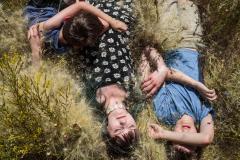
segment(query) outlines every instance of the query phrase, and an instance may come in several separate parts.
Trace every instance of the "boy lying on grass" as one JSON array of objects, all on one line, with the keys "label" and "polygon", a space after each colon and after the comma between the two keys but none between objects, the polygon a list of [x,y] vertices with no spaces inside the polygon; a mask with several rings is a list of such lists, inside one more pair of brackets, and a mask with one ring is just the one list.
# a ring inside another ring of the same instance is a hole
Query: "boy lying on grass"
[{"label": "boy lying on grass", "polygon": [[32,63],[38,63],[41,58],[41,54],[42,47],[40,38],[44,38],[44,42],[53,50],[58,53],[62,53],[66,51],[69,46],[79,48],[87,46],[93,46],[99,36],[105,31],[109,28],[109,24],[113,29],[120,31],[124,31],[128,28],[126,24],[109,16],[102,11],[91,5],[86,2],[82,1],[76,0],[76,2],[59,12],[58,12],[56,8],[49,6],[45,6],[35,3],[35,1],[31,0],[24,10],[24,15],[27,19],[29,28],[28,33],[28,38],[31,46],[32,52]]},{"label": "boy lying on grass", "polygon": [[[174,131],[170,131],[163,128],[156,124],[149,124],[148,132],[150,137],[156,139],[165,139],[174,142],[176,149],[187,153],[193,152],[196,146],[206,146],[212,142],[214,135],[214,126],[212,116],[213,110],[207,102],[200,99],[204,98],[210,100],[215,100],[217,97],[215,90],[208,89],[200,80],[201,80],[198,62],[198,54],[196,50],[185,48],[178,49],[167,54],[166,66],[162,58],[159,54],[156,49],[147,47],[142,56],[142,63],[140,68],[145,76],[141,87],[143,92],[145,92],[149,96],[157,91],[156,95],[153,100],[154,106],[154,110],[160,122],[162,122],[168,125],[175,125]],[[153,63],[157,69],[150,74],[150,68],[149,61]],[[200,130],[198,131],[194,124],[200,125]],[[157,90],[161,87],[162,88],[158,91]]]}]

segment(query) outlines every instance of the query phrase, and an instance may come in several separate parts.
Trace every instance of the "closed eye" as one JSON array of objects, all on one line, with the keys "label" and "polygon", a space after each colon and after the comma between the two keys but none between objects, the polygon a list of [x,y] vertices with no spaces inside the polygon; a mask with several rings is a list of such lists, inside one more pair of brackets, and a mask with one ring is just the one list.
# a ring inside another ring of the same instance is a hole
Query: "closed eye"
[{"label": "closed eye", "polygon": [[134,129],[136,129],[136,126],[135,125],[131,125],[127,128]]},{"label": "closed eye", "polygon": [[120,133],[122,129],[119,128],[119,129],[114,130],[114,134],[116,134],[116,135]]}]

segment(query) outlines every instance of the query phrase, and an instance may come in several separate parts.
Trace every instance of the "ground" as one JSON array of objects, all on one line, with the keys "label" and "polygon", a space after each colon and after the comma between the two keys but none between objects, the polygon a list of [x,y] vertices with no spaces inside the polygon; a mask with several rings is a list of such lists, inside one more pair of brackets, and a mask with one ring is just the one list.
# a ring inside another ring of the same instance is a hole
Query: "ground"
[{"label": "ground", "polygon": [[[25,0],[9,0],[0,2],[0,79],[1,106],[0,113],[0,159],[109,159],[103,142],[101,138],[101,133],[104,127],[101,121],[94,118],[93,108],[85,98],[84,92],[78,79],[69,68],[67,61],[61,58],[53,62],[47,61],[43,63],[40,70],[36,70],[29,65],[29,47],[26,38],[26,30],[21,10],[25,3]],[[215,88],[218,95],[218,100],[213,103],[216,115],[215,118],[215,136],[214,143],[203,150],[201,155],[197,155],[190,158],[207,160],[216,159],[240,159],[239,147],[240,143],[240,47],[240,0],[195,0],[194,3],[198,5],[201,13],[201,17],[205,32],[203,37],[207,47],[203,51],[203,58],[205,83],[211,88]],[[171,158],[176,159],[167,142],[163,141],[156,142],[150,139],[146,133],[146,126],[148,121],[156,121],[156,118],[152,111],[150,102],[143,103],[144,109],[137,116],[137,122],[141,133],[141,137],[139,145],[132,154],[130,159],[143,159],[150,160]],[[147,23],[153,21],[157,14],[154,0],[139,0],[135,11],[144,10],[143,14],[139,16],[142,24],[136,31],[142,30],[135,39],[135,43],[141,41],[141,44],[155,44],[161,50],[161,46],[154,35],[155,32],[154,23]],[[134,61],[138,61],[138,54],[141,46],[134,46]],[[142,37],[149,40],[144,42]]]}]

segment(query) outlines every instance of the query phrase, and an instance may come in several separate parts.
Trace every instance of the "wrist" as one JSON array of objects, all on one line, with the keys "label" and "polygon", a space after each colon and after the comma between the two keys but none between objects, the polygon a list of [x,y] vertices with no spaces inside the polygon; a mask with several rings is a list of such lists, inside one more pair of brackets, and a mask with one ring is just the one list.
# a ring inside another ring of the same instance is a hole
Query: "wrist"
[{"label": "wrist", "polygon": [[40,22],[39,25],[38,29],[40,33],[43,33],[45,30],[45,23],[44,22]]},{"label": "wrist", "polygon": [[157,71],[166,75],[167,75],[168,71],[168,66],[167,68],[165,64],[157,67]]},{"label": "wrist", "polygon": [[114,26],[116,19],[111,17],[110,16],[109,23],[111,26],[111,27]]},{"label": "wrist", "polygon": [[196,88],[194,89],[199,90],[199,87],[201,83],[197,81],[196,81],[194,82],[193,83],[193,88]]},{"label": "wrist", "polygon": [[159,131],[158,138],[161,139],[165,139],[166,137],[166,130],[162,129],[160,133]]}]

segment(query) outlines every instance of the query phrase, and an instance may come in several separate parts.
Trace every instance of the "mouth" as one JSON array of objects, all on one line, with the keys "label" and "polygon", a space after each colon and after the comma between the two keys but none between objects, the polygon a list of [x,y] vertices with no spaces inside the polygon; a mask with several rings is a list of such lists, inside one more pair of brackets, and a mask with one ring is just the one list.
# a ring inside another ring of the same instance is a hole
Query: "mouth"
[{"label": "mouth", "polygon": [[184,124],[186,125],[182,125],[183,129],[184,128],[190,129],[191,128],[190,125]]}]

